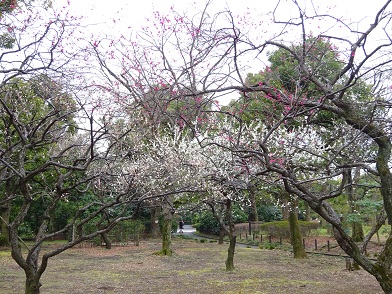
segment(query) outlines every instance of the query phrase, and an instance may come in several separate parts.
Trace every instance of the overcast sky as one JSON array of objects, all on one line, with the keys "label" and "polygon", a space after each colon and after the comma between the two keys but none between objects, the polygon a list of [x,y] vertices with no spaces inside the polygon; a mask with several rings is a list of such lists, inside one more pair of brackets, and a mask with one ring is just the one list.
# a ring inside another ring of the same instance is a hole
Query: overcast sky
[{"label": "overcast sky", "polygon": [[[172,6],[179,11],[185,10],[191,13],[198,9],[202,9],[206,1],[194,0],[53,0],[54,6],[59,7],[64,6],[64,3],[69,2],[71,11],[75,14],[86,16],[86,23],[106,23],[107,27],[116,30],[122,25],[137,28],[144,23],[146,18],[152,15],[152,11],[166,12]],[[349,19],[356,20],[364,19],[364,23],[369,24],[372,20],[369,16],[374,16],[375,11],[379,9],[385,2],[384,0],[360,1],[356,0],[313,0],[313,5],[323,8],[328,7],[334,12]],[[276,4],[279,0],[212,0],[212,10],[221,10],[229,6],[232,11],[239,14],[247,10],[257,15],[270,11]],[[311,0],[297,0],[301,3],[305,3],[308,10],[312,8]],[[281,13],[288,13],[293,11],[292,9],[281,10]],[[281,3],[293,1],[287,0],[280,0]]]},{"label": "overcast sky", "polygon": [[[97,40],[101,39],[106,35],[110,36],[118,34],[123,34],[126,36],[129,29],[138,30],[143,26],[147,24],[146,18],[151,18],[154,11],[158,11],[162,14],[168,13],[172,5],[177,12],[187,11],[187,15],[191,16],[204,8],[206,0],[53,0],[54,8],[61,9],[64,5],[74,15],[84,16],[83,25],[94,24],[88,28]],[[370,1],[352,0],[296,0],[300,3],[301,7],[305,7],[308,14],[313,14],[314,8],[320,13],[325,13],[332,14],[338,18],[343,17],[347,23],[353,22],[354,23],[359,22],[358,31],[369,29],[369,24],[373,23],[376,12],[385,4],[386,0],[374,0]],[[259,15],[264,15],[273,10],[277,3],[280,2],[280,8],[277,13],[281,20],[287,20],[291,13],[297,18],[299,12],[292,6],[293,0],[213,0],[209,9],[210,15],[216,12],[221,11],[228,7],[235,15],[241,15],[245,12],[250,12],[257,20]],[[247,72],[256,72],[263,67],[251,60],[250,59]],[[317,35],[318,31],[323,30],[323,25],[314,21],[314,28],[307,29]],[[298,34],[286,34],[284,38],[298,38]],[[332,34],[339,34],[341,29],[336,27],[334,32],[328,32]],[[267,23],[266,28],[269,32],[274,28]],[[71,4],[66,5],[67,1]]]},{"label": "overcast sky", "polygon": [[[207,0],[53,0],[54,7],[60,9],[64,6],[73,15],[84,17],[82,24],[87,25],[95,40],[122,35],[128,37],[131,31],[137,31],[143,26],[147,25],[146,18],[152,18],[154,11],[158,11],[162,14],[167,14],[172,6],[179,13],[186,11],[190,17],[203,10]],[[343,17],[346,23],[360,23],[352,26],[356,31],[366,31],[373,22],[376,12],[385,4],[386,0],[374,0],[370,1],[358,0],[296,0],[305,10],[308,15],[314,15],[314,8],[319,13],[333,14],[337,18]],[[279,20],[286,20],[290,17],[298,17],[298,11],[292,4],[294,0],[210,0],[211,4],[208,10],[210,15],[223,10],[228,7],[235,16],[249,12],[253,17],[257,21],[270,12],[280,3],[277,13]],[[268,16],[261,28],[265,28],[265,32],[258,31],[249,31],[268,40],[274,33],[276,26],[271,26]],[[327,24],[314,21],[307,28],[307,32],[316,35],[321,32],[326,34],[325,29],[331,27]],[[334,29],[327,32],[328,35],[333,35],[345,38],[348,32],[341,28],[333,20]],[[301,32],[289,33],[284,35],[285,41],[294,41],[289,38],[297,40]],[[368,42],[376,43],[374,39]],[[351,41],[355,36],[350,36]]]}]

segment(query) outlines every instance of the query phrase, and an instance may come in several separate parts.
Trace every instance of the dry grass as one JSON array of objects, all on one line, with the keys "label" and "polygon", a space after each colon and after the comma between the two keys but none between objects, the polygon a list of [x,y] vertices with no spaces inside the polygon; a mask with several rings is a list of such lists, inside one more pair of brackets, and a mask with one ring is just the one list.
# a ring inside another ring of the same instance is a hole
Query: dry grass
[{"label": "dry grass", "polygon": [[[97,247],[93,248],[77,248],[69,250],[51,259],[47,270],[42,279],[42,293],[128,293],[231,293],[316,293],[320,294],[347,293],[383,293],[375,279],[364,271],[349,272],[345,270],[345,262],[344,258],[317,256],[313,255],[304,260],[294,260],[289,251],[237,248],[235,259],[236,271],[226,273],[224,264],[228,246],[211,243],[202,243],[191,240],[174,239],[173,246],[175,253],[173,257],[163,257],[152,254],[160,249],[159,241],[143,241],[139,247],[132,245],[124,247],[115,247],[111,250]],[[24,283],[24,274],[11,258],[9,252],[0,252],[0,294],[23,293]]]}]

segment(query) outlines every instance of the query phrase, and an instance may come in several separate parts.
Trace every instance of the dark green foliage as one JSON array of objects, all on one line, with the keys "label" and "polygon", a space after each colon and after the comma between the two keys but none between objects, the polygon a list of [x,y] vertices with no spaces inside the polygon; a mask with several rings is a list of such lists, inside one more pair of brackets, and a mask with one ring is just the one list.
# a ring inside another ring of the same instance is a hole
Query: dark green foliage
[{"label": "dark green foliage", "polygon": [[321,91],[314,85],[308,81],[300,68],[299,60],[301,60],[313,74],[317,78],[322,77],[325,79],[331,79],[342,68],[342,64],[339,60],[337,51],[333,44],[327,39],[317,37],[309,36],[306,40],[304,44],[294,45],[290,48],[297,58],[290,52],[284,49],[278,49],[269,55],[269,60],[271,63],[271,71],[268,72],[269,78],[275,87],[284,89],[290,93],[294,93],[300,88],[306,96],[317,99],[322,95]]},{"label": "dark green foliage", "polygon": [[269,205],[259,205],[257,209],[259,220],[265,222],[270,222],[280,220],[282,220],[282,216],[281,209],[275,206]]},{"label": "dark green foliage", "polygon": [[11,35],[7,33],[4,33],[0,35],[0,48],[9,49],[11,49],[12,48],[15,41],[16,41]]},{"label": "dark green foliage", "polygon": [[[202,211],[199,215],[195,216],[193,222],[193,226],[200,232],[206,234],[215,235],[219,235],[220,232],[219,223],[210,211]],[[234,223],[246,223],[248,220],[248,213],[242,209],[239,205],[234,205],[232,214]]]},{"label": "dark green foliage", "polygon": [[236,223],[243,223],[248,221],[248,216],[249,218],[248,212],[243,209],[239,206],[237,205],[233,205],[233,214],[232,212],[233,222]]},{"label": "dark green foliage", "polygon": [[273,243],[268,242],[263,244],[262,244],[259,246],[261,250],[262,249],[267,249],[272,250],[276,248],[279,244],[272,242]]},{"label": "dark green foliage", "polygon": [[9,246],[9,242],[6,237],[7,236],[5,236],[1,234],[0,235],[0,247],[7,247]]},{"label": "dark green foliage", "polygon": [[205,211],[201,213],[200,213],[198,221],[198,223],[194,224],[194,227],[201,233],[215,235],[219,235],[220,230],[219,228],[219,224],[218,222],[210,211]]},{"label": "dark green foliage", "polygon": [[[285,221],[278,221],[261,224],[260,229],[261,227],[261,231],[266,233],[271,236],[276,237],[289,238],[290,236],[290,232],[289,223],[286,219]],[[300,232],[302,236],[306,236],[310,235],[311,231],[316,230],[319,228],[319,223],[317,222],[298,221]]]}]

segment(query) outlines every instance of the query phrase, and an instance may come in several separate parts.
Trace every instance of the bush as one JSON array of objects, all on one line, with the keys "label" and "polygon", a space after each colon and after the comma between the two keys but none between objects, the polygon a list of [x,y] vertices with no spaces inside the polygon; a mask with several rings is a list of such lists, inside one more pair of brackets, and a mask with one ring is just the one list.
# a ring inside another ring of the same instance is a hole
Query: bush
[{"label": "bush", "polygon": [[8,247],[9,245],[9,243],[5,235],[0,234],[0,247]]},{"label": "bush", "polygon": [[[197,231],[201,233],[218,236],[220,232],[219,223],[213,215],[211,211],[204,211],[198,214],[193,217],[193,227],[195,227]],[[244,223],[248,221],[248,213],[243,210],[239,205],[234,205],[232,210],[233,222],[236,224],[240,223]]]},{"label": "bush", "polygon": [[[290,232],[289,223],[286,219],[285,221],[278,221],[266,223],[260,225],[261,229],[262,232],[266,233],[271,236],[276,237],[289,238],[290,236]],[[313,230],[317,230],[319,227],[319,223],[317,222],[305,221],[298,221],[300,232],[302,236],[309,236],[310,234]]]},{"label": "bush", "polygon": [[262,205],[257,208],[259,219],[260,221],[269,222],[275,221],[282,220],[282,216],[281,209],[278,207],[270,205]]},{"label": "bush", "polygon": [[258,247],[261,249],[267,249],[272,250],[276,248],[277,246],[277,244],[275,243],[266,243],[262,244]]},{"label": "bush", "polygon": [[213,235],[219,235],[220,230],[219,228],[219,224],[218,222],[210,211],[203,211],[199,216],[198,223],[194,224],[194,227],[201,233]]},{"label": "bush", "polygon": [[232,212],[233,220],[234,223],[243,223],[248,221],[249,216],[247,212],[239,206],[234,204]]}]

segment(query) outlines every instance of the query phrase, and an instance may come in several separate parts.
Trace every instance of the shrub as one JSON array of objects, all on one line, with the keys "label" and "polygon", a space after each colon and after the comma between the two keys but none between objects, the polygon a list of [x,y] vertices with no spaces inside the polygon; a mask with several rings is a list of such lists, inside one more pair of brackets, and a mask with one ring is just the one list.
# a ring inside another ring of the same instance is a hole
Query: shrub
[{"label": "shrub", "polygon": [[267,249],[272,250],[276,248],[277,246],[277,244],[275,243],[268,243],[270,242],[262,244],[258,247],[261,249]]},{"label": "shrub", "polygon": [[261,221],[270,222],[275,221],[282,220],[282,216],[281,209],[278,207],[270,205],[262,205],[257,208],[259,219]]},{"label": "shrub", "polygon": [[[213,215],[211,211],[204,211],[194,216],[193,221],[193,225],[200,233],[218,236],[220,232],[219,223]],[[243,210],[239,205],[234,205],[232,213],[233,217],[233,221],[235,224],[247,222],[248,218],[248,213]]]},{"label": "shrub", "polygon": [[219,224],[218,222],[210,211],[205,211],[200,214],[199,218],[199,222],[196,224],[194,224],[194,227],[201,233],[213,235],[219,235],[220,230],[219,228]]},{"label": "shrub", "polygon": [[[287,220],[284,221],[278,221],[261,224],[261,231],[270,235],[274,237],[290,238],[290,231],[289,224]],[[309,236],[310,234],[313,230],[317,230],[319,227],[319,223],[317,222],[305,221],[298,221],[300,232],[302,236]]]},{"label": "shrub", "polygon": [[9,243],[5,235],[0,234],[0,247],[8,247],[9,245]]}]

